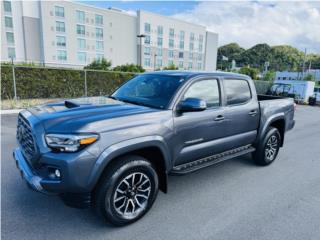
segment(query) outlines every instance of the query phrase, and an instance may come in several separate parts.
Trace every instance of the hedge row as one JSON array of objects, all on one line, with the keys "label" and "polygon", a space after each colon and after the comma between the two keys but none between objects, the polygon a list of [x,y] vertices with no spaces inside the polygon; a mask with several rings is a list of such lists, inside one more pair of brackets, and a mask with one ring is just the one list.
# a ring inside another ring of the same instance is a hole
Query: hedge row
[{"label": "hedge row", "polygon": [[[46,98],[70,98],[84,96],[85,94],[85,72],[82,70],[61,69],[47,68],[23,67],[15,67],[15,72],[17,95],[19,99]],[[117,72],[91,71],[87,71],[87,95],[92,96],[107,95],[111,93],[121,84],[133,76],[133,73]],[[12,99],[14,96],[12,68],[11,66],[1,66],[1,99]],[[272,84],[271,82],[258,81],[254,81],[259,94],[265,94]]]},{"label": "hedge row", "polygon": [[[21,66],[15,68],[15,74],[17,94],[19,99],[46,98],[70,98],[84,96],[85,94],[85,72],[82,70],[58,69],[50,68],[19,67]],[[106,72],[100,71],[86,71],[87,79],[87,95],[90,96],[107,95],[111,93],[121,84],[133,76],[133,73]],[[12,99],[14,95],[12,68],[11,66],[1,66],[1,99]]]}]

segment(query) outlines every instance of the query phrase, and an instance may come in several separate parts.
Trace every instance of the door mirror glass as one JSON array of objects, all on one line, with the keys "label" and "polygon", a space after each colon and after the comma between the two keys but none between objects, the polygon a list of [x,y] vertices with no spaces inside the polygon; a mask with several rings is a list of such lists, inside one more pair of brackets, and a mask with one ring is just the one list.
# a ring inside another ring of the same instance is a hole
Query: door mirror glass
[{"label": "door mirror glass", "polygon": [[178,107],[178,111],[183,112],[193,112],[202,111],[206,110],[207,106],[205,101],[201,99],[197,98],[186,98],[185,100],[181,101]]}]

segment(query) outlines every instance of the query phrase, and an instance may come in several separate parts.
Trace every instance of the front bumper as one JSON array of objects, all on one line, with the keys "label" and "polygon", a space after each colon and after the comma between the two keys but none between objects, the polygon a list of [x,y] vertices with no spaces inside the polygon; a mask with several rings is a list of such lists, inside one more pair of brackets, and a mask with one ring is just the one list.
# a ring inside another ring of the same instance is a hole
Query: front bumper
[{"label": "front bumper", "polygon": [[[43,184],[47,181],[38,175],[36,175],[24,157],[20,149],[16,148],[13,153],[13,158],[15,159],[16,165],[19,170],[22,177],[30,188],[36,191],[47,194],[52,194],[54,193],[48,191],[43,188]],[[54,181],[55,183],[59,183],[61,181]]]},{"label": "front bumper", "polygon": [[30,188],[35,191],[50,195],[59,195],[63,201],[67,206],[78,208],[87,208],[91,206],[91,192],[70,193],[70,192],[61,193],[54,192],[46,189],[46,186],[55,185],[60,185],[62,181],[56,180],[57,181],[52,180],[48,180],[36,174],[34,170],[30,167],[27,161],[18,147],[13,152],[13,158],[15,159],[16,165],[19,170],[22,177]]}]

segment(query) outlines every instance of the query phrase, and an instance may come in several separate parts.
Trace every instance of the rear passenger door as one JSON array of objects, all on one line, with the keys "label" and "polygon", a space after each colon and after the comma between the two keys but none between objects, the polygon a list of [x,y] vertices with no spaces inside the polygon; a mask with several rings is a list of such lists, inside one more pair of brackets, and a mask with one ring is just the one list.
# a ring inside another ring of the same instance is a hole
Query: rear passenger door
[{"label": "rear passenger door", "polygon": [[230,147],[232,148],[242,146],[253,143],[257,135],[257,131],[259,123],[260,117],[259,106],[253,82],[243,79],[223,79],[224,99],[225,110],[226,126],[227,124],[226,131],[228,136],[231,136],[230,141]]}]

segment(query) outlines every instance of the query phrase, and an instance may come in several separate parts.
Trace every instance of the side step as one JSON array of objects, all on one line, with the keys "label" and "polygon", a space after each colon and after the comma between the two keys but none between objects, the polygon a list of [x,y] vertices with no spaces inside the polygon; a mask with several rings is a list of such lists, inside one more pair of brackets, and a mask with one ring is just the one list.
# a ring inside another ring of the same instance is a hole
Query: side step
[{"label": "side step", "polygon": [[175,175],[181,175],[193,172],[205,167],[221,162],[227,160],[255,151],[255,148],[250,145],[245,145],[247,146],[244,146],[233,149],[217,154],[187,163],[183,164],[173,167],[172,172],[171,170],[170,174]]}]

